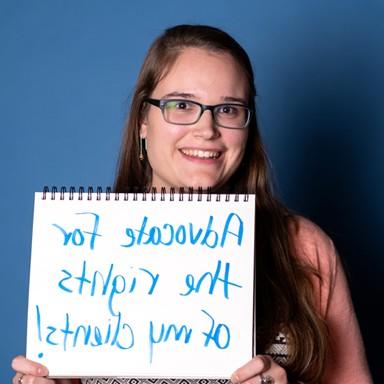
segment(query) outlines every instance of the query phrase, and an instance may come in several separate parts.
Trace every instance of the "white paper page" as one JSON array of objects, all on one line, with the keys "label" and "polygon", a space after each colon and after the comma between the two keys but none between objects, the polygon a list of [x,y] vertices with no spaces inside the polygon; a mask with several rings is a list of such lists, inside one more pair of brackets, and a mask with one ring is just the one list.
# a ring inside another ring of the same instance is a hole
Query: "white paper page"
[{"label": "white paper page", "polygon": [[27,357],[47,366],[52,377],[114,376],[119,377],[176,377],[228,378],[233,371],[252,357],[253,335],[255,197],[239,195],[237,202],[233,194],[227,202],[223,194],[218,202],[215,195],[191,195],[193,201],[188,201],[189,195],[174,195],[174,201],[170,201],[170,195],[147,195],[144,202],[142,195],[119,195],[119,200],[115,200],[115,195],[92,195],[89,201],[86,192],[80,201],[77,192],[70,201],[68,192],[61,201],[59,193],[51,200],[51,194],[36,193],[35,198],[28,316]]}]

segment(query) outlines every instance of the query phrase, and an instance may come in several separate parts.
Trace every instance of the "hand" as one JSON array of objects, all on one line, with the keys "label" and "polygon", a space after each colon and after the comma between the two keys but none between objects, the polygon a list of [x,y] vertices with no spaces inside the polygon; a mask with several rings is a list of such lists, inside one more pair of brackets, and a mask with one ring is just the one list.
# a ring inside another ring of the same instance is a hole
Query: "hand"
[{"label": "hand", "polygon": [[251,360],[243,366],[238,369],[232,374],[231,378],[232,384],[288,384],[286,372],[284,368],[279,365],[270,357],[266,355],[257,355]]},{"label": "hand", "polygon": [[54,380],[46,378],[48,374],[48,369],[44,366],[36,362],[27,359],[23,356],[16,356],[12,361],[12,367],[16,372],[12,380],[12,384],[53,384],[56,382]]}]

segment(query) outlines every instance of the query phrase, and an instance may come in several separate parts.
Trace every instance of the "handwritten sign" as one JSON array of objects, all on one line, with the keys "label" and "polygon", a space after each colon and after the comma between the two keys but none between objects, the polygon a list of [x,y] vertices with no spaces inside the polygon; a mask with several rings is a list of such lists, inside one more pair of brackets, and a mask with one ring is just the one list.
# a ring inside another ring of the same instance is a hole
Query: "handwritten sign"
[{"label": "handwritten sign", "polygon": [[27,357],[47,366],[52,377],[114,376],[127,377],[184,377],[227,378],[233,371],[251,358],[253,347],[254,253],[255,196],[190,195],[92,194],[56,195],[36,193],[33,228],[28,315]]}]

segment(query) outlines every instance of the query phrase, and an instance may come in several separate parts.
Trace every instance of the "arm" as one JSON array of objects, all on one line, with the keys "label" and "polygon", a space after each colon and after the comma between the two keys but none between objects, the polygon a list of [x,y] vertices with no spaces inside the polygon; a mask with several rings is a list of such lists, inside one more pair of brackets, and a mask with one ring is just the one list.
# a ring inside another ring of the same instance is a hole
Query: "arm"
[{"label": "arm", "polygon": [[321,279],[314,279],[313,281],[318,308],[328,327],[330,348],[329,356],[326,362],[323,383],[371,384],[372,382],[366,358],[362,339],[352,302],[346,277],[338,255],[330,238],[318,227],[308,220],[300,218],[300,228],[295,239],[297,256],[305,262],[313,266],[321,274]]},{"label": "arm", "polygon": [[336,267],[334,284],[329,296],[328,309],[325,318],[328,325],[330,337],[330,353],[326,365],[324,383],[331,383],[368,384],[372,383],[372,379],[370,375],[365,353],[362,339],[350,295],[346,277],[339,259],[336,254]]}]

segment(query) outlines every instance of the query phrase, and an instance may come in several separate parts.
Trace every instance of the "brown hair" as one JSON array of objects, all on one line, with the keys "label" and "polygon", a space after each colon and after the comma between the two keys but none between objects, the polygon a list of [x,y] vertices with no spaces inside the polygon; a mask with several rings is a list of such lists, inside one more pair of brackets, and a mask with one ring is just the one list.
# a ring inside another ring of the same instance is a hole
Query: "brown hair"
[{"label": "brown hair", "polygon": [[325,325],[316,308],[311,281],[314,273],[318,278],[317,272],[299,263],[294,250],[292,239],[295,228],[295,218],[272,194],[269,181],[267,159],[257,125],[255,102],[256,94],[252,67],[247,53],[233,38],[223,31],[213,27],[198,25],[180,25],[168,29],[154,41],[148,52],[140,72],[131,104],[131,108],[125,128],[114,189],[118,192],[129,192],[132,188],[147,189],[151,183],[151,170],[148,161],[139,161],[139,129],[145,99],[149,97],[160,80],[166,75],[182,50],[189,47],[201,48],[210,51],[228,53],[237,61],[247,77],[249,86],[249,97],[248,104],[253,111],[248,129],[249,133],[243,160],[238,168],[227,182],[218,192],[245,193],[256,193],[257,198],[256,209],[257,220],[256,225],[256,274],[257,308],[256,315],[257,333],[257,351],[262,354],[271,344],[279,331],[288,335],[290,357],[284,366],[291,381],[299,380],[311,383],[318,382],[322,376],[327,348],[327,334]]}]

